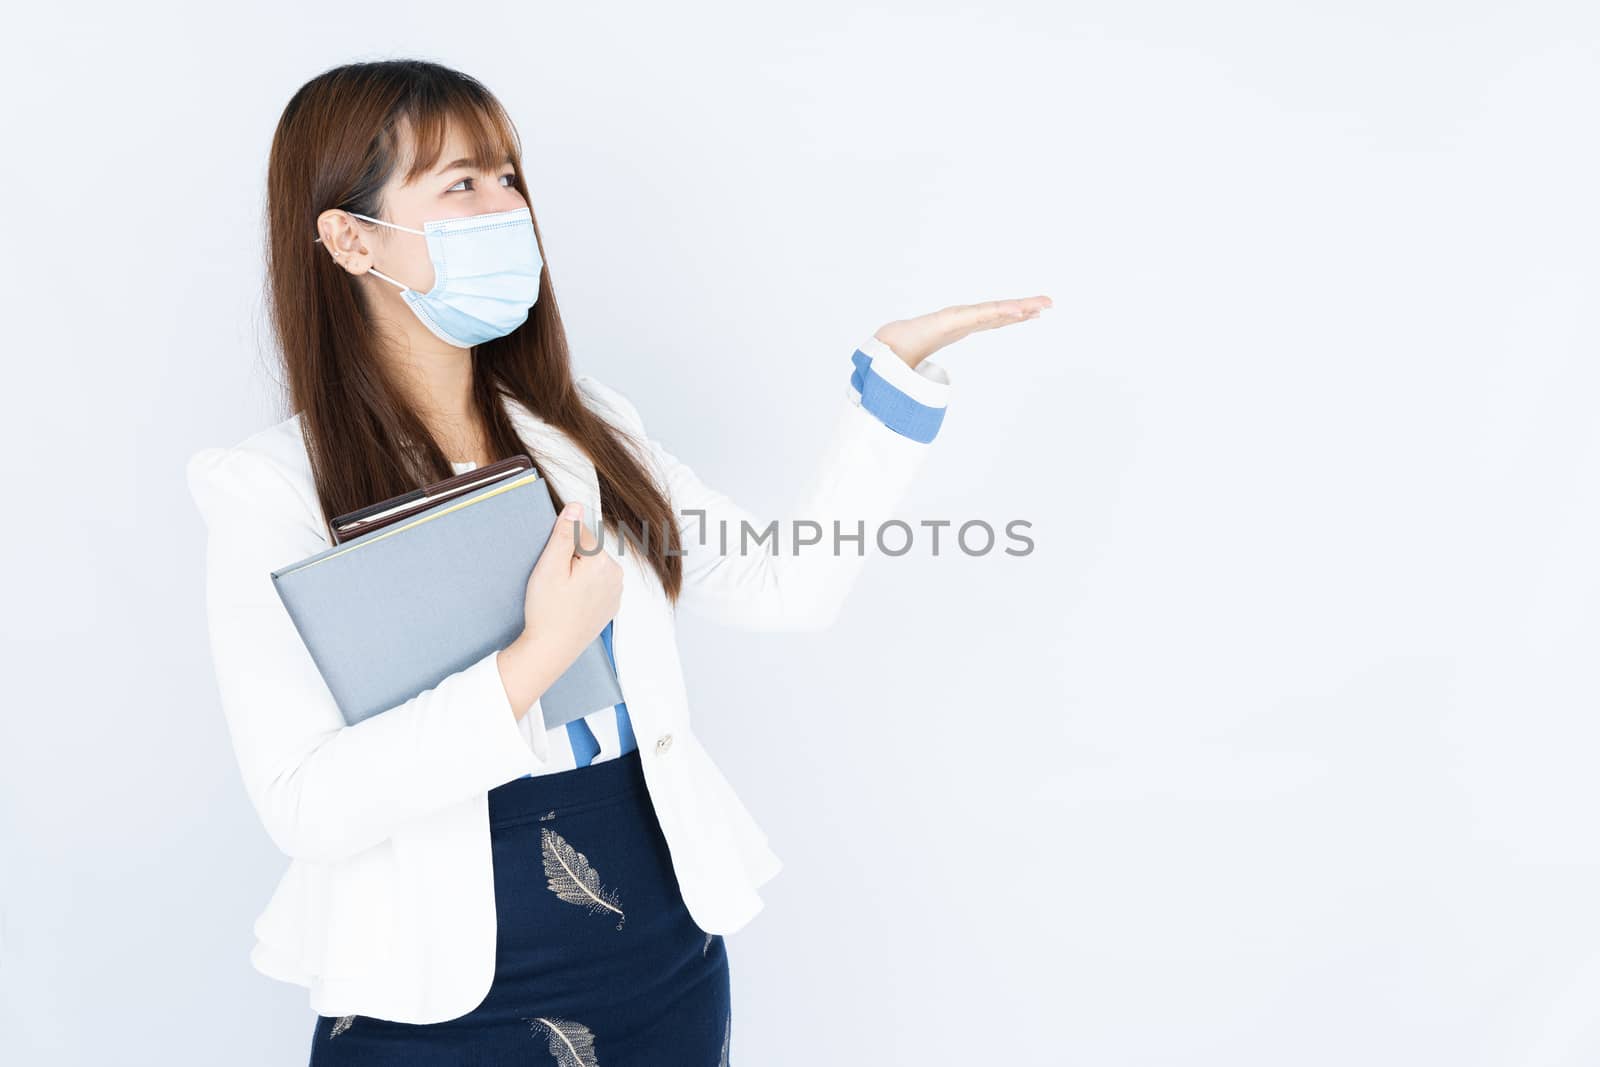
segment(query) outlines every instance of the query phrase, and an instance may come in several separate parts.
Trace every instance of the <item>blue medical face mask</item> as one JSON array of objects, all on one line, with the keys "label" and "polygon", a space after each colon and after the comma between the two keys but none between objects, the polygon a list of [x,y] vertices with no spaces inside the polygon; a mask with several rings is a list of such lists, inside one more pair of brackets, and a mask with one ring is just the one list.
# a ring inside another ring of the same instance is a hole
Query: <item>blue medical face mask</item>
[{"label": "blue medical face mask", "polygon": [[372,268],[370,272],[402,290],[401,296],[429,331],[447,343],[465,348],[506,335],[522,324],[538,298],[542,263],[529,207],[512,210],[424,222],[421,231],[352,212],[355,217],[425,237],[435,276],[433,288],[422,294]]}]

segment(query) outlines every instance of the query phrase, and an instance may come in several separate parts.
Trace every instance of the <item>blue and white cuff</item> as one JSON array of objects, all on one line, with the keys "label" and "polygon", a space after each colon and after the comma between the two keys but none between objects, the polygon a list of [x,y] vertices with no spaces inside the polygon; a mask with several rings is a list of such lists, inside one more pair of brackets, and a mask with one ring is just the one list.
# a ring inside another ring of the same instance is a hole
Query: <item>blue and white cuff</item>
[{"label": "blue and white cuff", "polygon": [[950,379],[944,368],[925,358],[914,369],[873,335],[858,346],[852,356],[855,368],[849,380],[858,403],[891,429],[902,435],[923,443],[933,440],[944,420]]}]

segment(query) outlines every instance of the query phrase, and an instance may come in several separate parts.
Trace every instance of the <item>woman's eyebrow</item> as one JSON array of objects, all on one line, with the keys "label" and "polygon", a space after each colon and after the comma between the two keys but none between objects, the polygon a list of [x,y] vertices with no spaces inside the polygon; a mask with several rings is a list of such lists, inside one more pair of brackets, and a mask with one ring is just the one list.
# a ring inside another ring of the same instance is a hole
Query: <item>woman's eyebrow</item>
[{"label": "woman's eyebrow", "polygon": [[[460,168],[472,168],[475,164],[473,159],[464,157],[453,161],[437,169],[435,174],[442,174]],[[500,165],[509,165],[515,162],[509,153]]]}]

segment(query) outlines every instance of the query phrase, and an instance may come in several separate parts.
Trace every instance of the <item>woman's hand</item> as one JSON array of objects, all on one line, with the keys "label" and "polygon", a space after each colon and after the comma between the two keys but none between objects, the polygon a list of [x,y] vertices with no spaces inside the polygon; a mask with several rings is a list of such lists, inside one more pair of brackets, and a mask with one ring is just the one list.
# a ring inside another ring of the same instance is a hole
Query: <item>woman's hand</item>
[{"label": "woman's hand", "polygon": [[992,301],[969,305],[955,305],[914,318],[890,322],[879,328],[874,335],[913,368],[934,352],[976,331],[991,329],[1038,317],[1042,310],[1054,306],[1049,296],[1041,295],[1027,298]]},{"label": "woman's hand", "polygon": [[533,570],[526,586],[524,631],[499,658],[502,678],[519,720],[532,704],[566,669],[615,615],[619,607],[623,581],[621,567],[609,553],[600,550],[597,536],[582,525],[582,505],[574,500],[561,514]]}]

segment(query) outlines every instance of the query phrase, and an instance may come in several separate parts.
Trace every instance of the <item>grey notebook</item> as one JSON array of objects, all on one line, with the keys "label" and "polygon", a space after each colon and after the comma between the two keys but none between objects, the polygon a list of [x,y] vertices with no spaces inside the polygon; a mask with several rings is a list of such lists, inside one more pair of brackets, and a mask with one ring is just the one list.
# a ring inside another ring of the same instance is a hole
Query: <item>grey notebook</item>
[{"label": "grey notebook", "polygon": [[[554,529],[556,515],[545,480],[532,470],[446,501],[272,572],[275,588],[346,720],[351,725],[397,706],[515,639],[523,628],[526,585],[534,565]],[[545,728],[552,728],[623,701],[614,667],[602,639],[598,636],[540,698]]]}]

